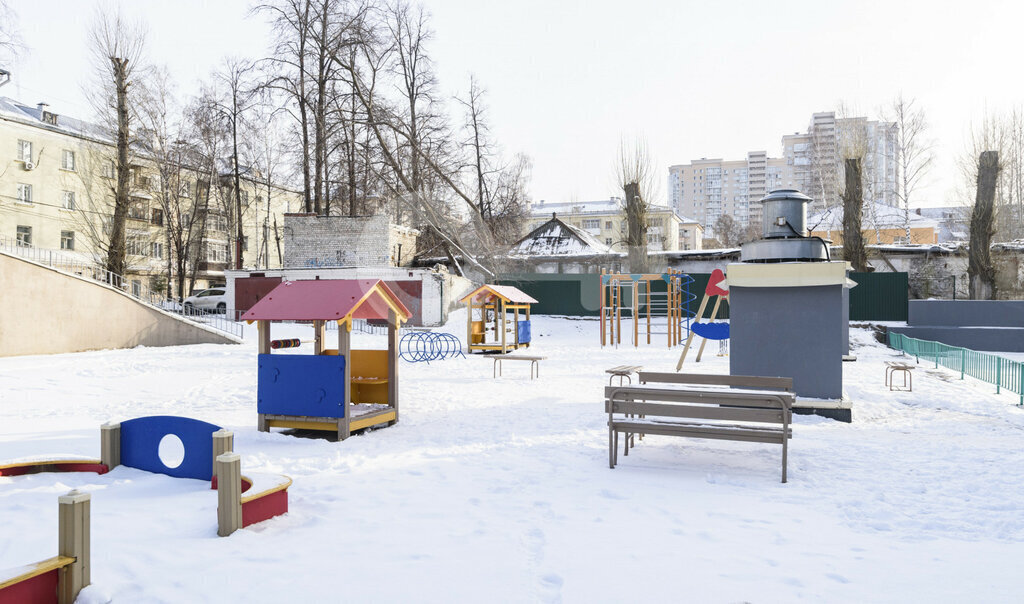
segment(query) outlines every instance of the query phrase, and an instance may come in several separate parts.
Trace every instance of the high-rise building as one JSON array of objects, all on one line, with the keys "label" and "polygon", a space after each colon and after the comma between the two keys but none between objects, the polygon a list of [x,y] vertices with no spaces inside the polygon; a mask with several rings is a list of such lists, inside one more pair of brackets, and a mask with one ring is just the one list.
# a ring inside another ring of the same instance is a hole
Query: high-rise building
[{"label": "high-rise building", "polygon": [[723,214],[729,215],[742,226],[759,225],[761,220],[760,200],[771,190],[779,188],[796,188],[814,199],[810,212],[841,204],[844,170],[842,158],[855,154],[864,157],[862,165],[865,203],[872,202],[891,206],[897,204],[895,192],[897,177],[896,138],[897,130],[894,123],[868,120],[864,117],[836,118],[834,112],[813,113],[806,132],[782,136],[783,158],[770,158],[765,151],[750,151],[745,160],[699,159],[686,164],[670,166],[668,184],[670,205],[679,213],[693,217],[704,225],[707,236],[714,236],[715,223]]}]

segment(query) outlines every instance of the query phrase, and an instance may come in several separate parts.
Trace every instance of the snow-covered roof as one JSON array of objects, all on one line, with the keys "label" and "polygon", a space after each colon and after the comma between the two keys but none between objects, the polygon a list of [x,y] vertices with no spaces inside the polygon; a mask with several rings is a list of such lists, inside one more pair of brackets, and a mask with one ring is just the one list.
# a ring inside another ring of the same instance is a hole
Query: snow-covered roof
[{"label": "snow-covered roof", "polygon": [[564,222],[556,217],[552,218],[532,231],[513,245],[509,251],[510,256],[557,256],[580,255],[611,254],[616,253],[611,247],[603,243],[590,233]]},{"label": "snow-covered roof", "polygon": [[[904,228],[907,216],[902,208],[890,206],[878,203],[865,203],[862,215],[862,228]],[[807,227],[811,230],[823,231],[828,230],[841,230],[843,226],[843,206],[835,206],[818,213],[808,216]],[[911,209],[909,216],[911,228],[930,228],[939,229],[939,220],[920,215]]]},{"label": "snow-covered roof", "polygon": [[95,124],[67,116],[49,112],[56,116],[56,125],[43,120],[43,110],[38,107],[29,106],[7,97],[0,97],[0,117],[60,133],[112,142],[109,136],[104,129]]}]

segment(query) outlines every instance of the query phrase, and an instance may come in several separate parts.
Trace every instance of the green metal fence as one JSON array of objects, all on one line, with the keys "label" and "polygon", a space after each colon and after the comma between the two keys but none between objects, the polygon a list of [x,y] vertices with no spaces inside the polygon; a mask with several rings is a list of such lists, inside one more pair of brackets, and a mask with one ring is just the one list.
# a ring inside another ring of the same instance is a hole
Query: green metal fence
[{"label": "green metal fence", "polygon": [[940,365],[954,371],[959,371],[962,379],[966,375],[995,385],[998,394],[1003,388],[1020,396],[1019,405],[1024,406],[1024,363],[989,354],[958,347],[950,346],[934,341],[921,340],[890,331],[888,335],[889,347],[902,351],[916,358],[919,363],[921,359],[934,362],[937,369]]}]

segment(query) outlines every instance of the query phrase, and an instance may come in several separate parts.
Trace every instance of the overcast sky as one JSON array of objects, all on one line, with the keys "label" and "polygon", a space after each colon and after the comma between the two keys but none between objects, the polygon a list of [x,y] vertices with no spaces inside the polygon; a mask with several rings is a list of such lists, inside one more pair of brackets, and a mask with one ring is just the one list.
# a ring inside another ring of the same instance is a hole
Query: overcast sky
[{"label": "overcast sky", "polygon": [[[703,157],[743,158],[748,150],[766,150],[770,156],[781,156],[781,135],[804,130],[812,112],[834,110],[840,102],[872,117],[900,91],[926,107],[937,154],[929,185],[916,205],[940,205],[954,201],[955,157],[963,151],[966,132],[986,114],[1024,103],[1024,79],[1019,71],[1021,4],[1009,1],[935,2],[860,0],[844,4],[818,1],[735,2],[518,0],[513,2],[434,0],[427,2],[436,36],[432,46],[443,93],[456,94],[465,89],[471,72],[487,87],[493,131],[507,153],[524,152],[534,160],[531,194],[535,200],[599,199],[616,193],[611,173],[620,138],[645,136],[656,160],[664,200],[668,166]],[[262,57],[268,44],[267,28],[260,17],[249,17],[250,0],[122,1],[124,13],[144,19],[149,29],[147,54],[150,62],[166,64],[185,95],[227,55]],[[28,103],[47,101],[55,112],[87,117],[91,111],[80,92],[90,73],[86,36],[97,6],[117,6],[114,2],[13,0],[28,53],[14,65],[14,78],[0,93]]]}]

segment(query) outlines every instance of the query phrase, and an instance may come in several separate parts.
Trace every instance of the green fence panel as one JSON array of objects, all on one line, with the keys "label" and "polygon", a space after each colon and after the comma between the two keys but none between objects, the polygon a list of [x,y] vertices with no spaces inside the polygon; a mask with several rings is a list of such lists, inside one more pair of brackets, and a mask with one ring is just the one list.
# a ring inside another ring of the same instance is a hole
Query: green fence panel
[{"label": "green fence panel", "polygon": [[1008,359],[995,355],[947,345],[938,342],[915,339],[899,333],[888,332],[888,345],[914,357],[919,364],[923,359],[926,363],[933,363],[936,368],[940,365],[949,369],[960,372],[962,380],[966,375],[996,386],[996,394],[1004,389],[1017,394],[1019,398],[1019,405],[1024,406],[1024,363]]},{"label": "green fence panel", "polygon": [[870,273],[850,273],[849,277],[858,284],[850,290],[849,301],[849,319],[859,321],[906,321],[908,317],[908,301],[909,295],[908,274],[904,272],[874,272]]}]

